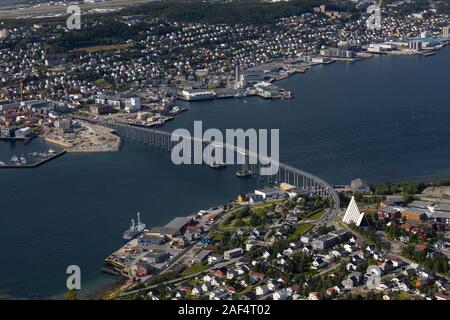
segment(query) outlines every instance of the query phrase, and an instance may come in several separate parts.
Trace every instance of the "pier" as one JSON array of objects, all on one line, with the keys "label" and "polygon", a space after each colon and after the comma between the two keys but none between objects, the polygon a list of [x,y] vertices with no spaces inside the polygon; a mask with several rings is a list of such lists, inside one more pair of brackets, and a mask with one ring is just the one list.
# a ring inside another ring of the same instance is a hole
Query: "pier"
[{"label": "pier", "polygon": [[31,164],[26,164],[8,165],[1,165],[0,163],[0,169],[20,169],[31,168],[35,168],[44,164],[66,153],[66,152],[67,151],[63,150],[59,152],[51,155],[47,157],[43,158],[39,161]]},{"label": "pier", "polygon": [[32,137],[0,137],[0,141],[10,141],[14,142],[17,141],[24,142],[24,144],[25,144],[29,142],[34,138]]}]

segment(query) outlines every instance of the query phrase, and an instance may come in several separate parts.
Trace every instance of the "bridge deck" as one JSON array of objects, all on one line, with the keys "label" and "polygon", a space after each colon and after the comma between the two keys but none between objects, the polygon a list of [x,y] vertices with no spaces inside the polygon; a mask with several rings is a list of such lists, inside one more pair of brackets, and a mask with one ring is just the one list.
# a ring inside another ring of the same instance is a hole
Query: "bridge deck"
[{"label": "bridge deck", "polygon": [[[286,182],[307,190],[330,199],[331,205],[334,210],[340,211],[340,200],[338,194],[331,185],[319,177],[302,170],[264,156],[259,155],[232,145],[222,144],[223,148],[231,149],[235,152],[255,159],[262,160],[260,163],[274,163],[278,165],[279,170],[273,174],[280,180],[284,178]],[[169,150],[172,148],[177,141],[172,141],[172,134],[169,132],[122,123],[77,116],[73,116],[74,119],[88,122],[94,124],[107,127],[115,130],[119,136],[135,140],[154,146]],[[195,139],[190,136],[186,137],[182,138],[190,139],[202,143],[210,143],[210,141],[206,141]]]}]

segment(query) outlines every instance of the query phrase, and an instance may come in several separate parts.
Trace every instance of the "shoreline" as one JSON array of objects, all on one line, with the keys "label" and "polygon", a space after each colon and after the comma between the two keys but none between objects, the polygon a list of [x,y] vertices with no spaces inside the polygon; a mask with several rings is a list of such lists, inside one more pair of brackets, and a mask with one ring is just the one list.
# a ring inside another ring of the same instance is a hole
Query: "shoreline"
[{"label": "shoreline", "polygon": [[[367,59],[372,58],[378,54],[370,54],[372,55],[355,60],[354,59],[350,60],[332,60],[331,62],[319,63],[314,63],[308,64],[306,68],[301,72],[295,72],[283,74],[286,75],[278,79],[273,79],[269,82],[273,82],[286,79],[294,76],[300,73],[305,73],[308,69],[317,65],[325,64],[329,64],[337,61],[340,62],[354,62],[363,61]],[[397,184],[415,182],[421,182],[426,184],[430,184],[436,182],[442,181],[442,179],[447,179],[444,177],[440,178],[436,177],[428,180],[418,179],[404,180],[400,180],[396,182],[383,182],[371,184],[372,185],[377,186],[375,185],[390,184],[388,183]],[[427,57],[419,53],[405,53],[403,54],[390,54],[393,56],[404,56],[419,55]],[[447,44],[442,48],[433,50],[433,52],[442,50],[446,48],[448,44]],[[122,286],[118,285],[114,290],[120,290]],[[100,289],[99,294],[104,294],[107,292],[103,292],[102,293]],[[121,275],[122,279],[126,279],[124,275]],[[221,99],[216,97],[215,99]],[[188,217],[193,214],[189,214]]]},{"label": "shoreline", "polygon": [[[271,84],[287,79],[299,74],[304,74],[311,68],[321,65],[328,65],[336,62],[355,63],[364,61],[375,57],[376,56],[391,56],[396,57],[413,56],[428,57],[436,55],[440,51],[445,50],[450,44],[448,40],[436,46],[429,49],[423,49],[419,51],[413,51],[409,49],[404,49],[382,52],[376,52],[364,51],[358,52],[356,57],[352,58],[344,58],[330,57],[329,60],[321,62],[314,62],[311,60],[305,63],[305,64],[293,65],[282,72],[274,73],[267,82]],[[175,102],[178,100],[190,103],[193,102],[211,100],[232,98],[243,99],[256,96],[266,100],[295,99],[294,95],[285,96],[284,92],[291,92],[277,86],[280,94],[276,96],[265,97],[262,92],[256,92],[256,84],[242,89],[246,91],[246,95],[220,95],[220,90],[216,89],[210,89],[215,93],[214,97],[202,99],[194,100],[185,99],[178,96]],[[283,62],[289,63],[295,59],[292,58],[282,60],[276,60],[245,69],[241,72],[249,71],[271,64],[283,64]],[[310,59],[319,58],[327,58],[318,54],[317,56],[311,56]],[[239,89],[233,89],[234,91],[239,92]],[[204,91],[209,89],[200,89]]]},{"label": "shoreline", "polygon": [[66,149],[56,153],[45,158],[44,158],[37,162],[32,164],[11,165],[0,165],[0,169],[30,169],[38,167],[48,162],[61,156],[66,153]]},{"label": "shoreline", "polygon": [[[413,179],[416,180],[418,179]],[[436,179],[438,179],[437,177]]]},{"label": "shoreline", "polygon": [[[129,289],[133,289],[133,285],[145,285],[145,283],[153,277],[158,275],[162,273],[157,273],[141,281],[135,282],[128,284],[128,281],[132,278],[128,278],[124,275],[121,272],[116,283],[111,285],[108,289],[102,289],[100,288],[93,292],[92,297],[101,297],[107,300],[114,300],[118,298],[120,299],[120,294],[124,293]],[[236,206],[231,207],[231,209],[223,211],[221,215],[219,215],[219,220],[223,216],[231,212],[240,206],[238,203]],[[433,188],[432,181],[413,181],[426,184],[426,188],[422,191],[421,195],[427,188]],[[234,200],[225,204],[218,205],[217,208],[227,208],[229,205],[234,203]],[[377,186],[386,184],[390,184],[390,182],[371,184],[371,186]],[[179,258],[178,256],[173,258],[174,262],[169,261],[169,265],[173,266],[172,265]],[[405,194],[393,194],[385,196],[389,197],[401,196]],[[408,181],[402,181],[395,183],[391,183],[394,185],[399,184],[408,183]],[[372,192],[367,196],[382,196],[378,194],[372,194]],[[189,214],[185,217],[191,217],[195,216],[195,214]],[[168,266],[163,272],[163,273],[171,268]],[[113,296],[109,295],[113,292],[117,294]],[[128,244],[124,244],[119,250],[120,250]],[[445,197],[448,198],[450,202],[450,196]],[[112,267],[115,271],[119,273],[116,269]],[[443,182],[442,180],[435,182]],[[424,194],[424,196],[432,196]],[[157,283],[153,285],[159,285]]]}]

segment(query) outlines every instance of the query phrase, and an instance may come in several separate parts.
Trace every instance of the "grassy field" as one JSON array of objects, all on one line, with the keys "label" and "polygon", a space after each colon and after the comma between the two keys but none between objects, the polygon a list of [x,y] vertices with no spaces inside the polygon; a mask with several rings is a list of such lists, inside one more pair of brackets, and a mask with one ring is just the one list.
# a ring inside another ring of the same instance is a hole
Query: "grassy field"
[{"label": "grassy field", "polygon": [[224,240],[224,236],[223,232],[215,231],[214,231],[210,234],[210,238],[211,237],[213,242],[222,242]]},{"label": "grassy field", "polygon": [[324,214],[325,214],[325,210],[321,210],[307,217],[307,220],[311,220],[315,221],[321,219]]},{"label": "grassy field", "polygon": [[301,224],[296,226],[294,232],[287,238],[291,241],[295,241],[303,234],[310,230],[313,226],[313,224],[305,223],[306,224]]},{"label": "grassy field", "polygon": [[127,44],[122,44],[118,45],[101,45],[88,47],[80,48],[78,48],[71,51],[76,52],[84,52],[91,53],[105,51],[110,51],[120,49],[124,49],[128,48],[129,45]]},{"label": "grassy field", "polygon": [[201,264],[196,264],[191,266],[182,272],[182,275],[185,276],[191,275],[196,273],[201,272],[205,270],[209,267],[207,263],[199,263]]},{"label": "grassy field", "polygon": [[95,81],[95,85],[100,88],[108,89],[114,87],[110,83],[103,79],[99,79]]},{"label": "grassy field", "polygon": [[272,203],[264,203],[266,204],[257,205],[251,208],[251,209],[254,213],[259,215],[260,214],[264,214],[271,210],[271,209],[273,205]]}]

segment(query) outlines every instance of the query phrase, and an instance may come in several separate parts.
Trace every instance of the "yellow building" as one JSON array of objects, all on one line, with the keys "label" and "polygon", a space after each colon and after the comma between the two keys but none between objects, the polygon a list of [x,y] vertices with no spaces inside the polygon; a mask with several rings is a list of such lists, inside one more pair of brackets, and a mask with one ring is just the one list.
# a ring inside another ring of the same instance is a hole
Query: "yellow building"
[{"label": "yellow building", "polygon": [[236,199],[237,202],[240,203],[246,202],[247,200],[245,196],[246,195],[243,195],[239,194]]}]

